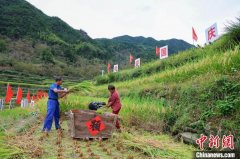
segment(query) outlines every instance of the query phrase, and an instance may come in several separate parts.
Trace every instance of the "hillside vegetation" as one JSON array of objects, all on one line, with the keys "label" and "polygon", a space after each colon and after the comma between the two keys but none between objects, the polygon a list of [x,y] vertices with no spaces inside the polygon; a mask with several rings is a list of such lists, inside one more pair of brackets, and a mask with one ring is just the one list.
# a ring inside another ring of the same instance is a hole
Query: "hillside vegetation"
[{"label": "hillside vegetation", "polygon": [[[240,45],[239,41],[240,29],[240,19],[232,24],[227,27],[227,33],[215,42],[203,48],[196,48],[185,51],[166,59],[146,64],[140,68],[126,70],[110,74],[103,77],[96,77],[97,88],[90,96],[104,97],[108,96],[107,84],[114,84],[117,88],[123,100],[129,101],[124,104],[121,114],[130,126],[136,122],[135,126],[148,130],[151,129],[145,125],[149,125],[153,131],[168,132],[174,135],[186,131],[197,132],[198,134],[203,133],[208,135],[211,133],[220,135],[227,134],[233,134],[235,138],[236,147],[239,147],[240,117],[240,100],[239,96],[240,90]],[[136,100],[142,103],[146,102],[146,106],[138,106]]]},{"label": "hillside vegetation", "polygon": [[55,75],[59,75],[79,78],[82,82],[83,79],[90,79],[100,74],[102,69],[106,70],[107,62],[118,63],[120,67],[120,69],[128,67],[129,55],[131,53],[136,57],[141,57],[143,61],[148,61],[155,58],[155,49],[156,45],[160,46],[169,45],[170,51],[169,49],[170,54],[177,53],[182,50],[188,49],[193,46],[182,40],[173,39],[162,41],[158,41],[152,38],[123,36],[110,39],[93,39],[87,35],[87,33],[81,29],[74,29],[58,17],[49,17],[29,3],[24,0],[0,0],[0,70],[4,71],[9,70],[22,72],[31,76],[37,75],[51,77]]}]

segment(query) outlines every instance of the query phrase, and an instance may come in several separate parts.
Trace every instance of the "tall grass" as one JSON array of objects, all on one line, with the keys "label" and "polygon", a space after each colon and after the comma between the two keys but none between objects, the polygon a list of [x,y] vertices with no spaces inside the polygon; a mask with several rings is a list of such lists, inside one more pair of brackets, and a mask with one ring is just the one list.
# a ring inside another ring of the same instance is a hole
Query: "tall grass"
[{"label": "tall grass", "polygon": [[5,110],[0,112],[0,158],[5,159],[9,159],[16,158],[23,159],[25,158],[22,151],[19,149],[15,147],[8,145],[6,135],[10,135],[6,132],[6,130],[11,128],[12,127],[17,127],[17,125],[15,125],[18,121],[27,117],[31,115],[31,113],[29,109],[14,108],[15,109]]},{"label": "tall grass", "polygon": [[155,158],[159,157],[164,158],[178,158],[187,159],[192,158],[192,151],[196,150],[194,148],[184,144],[180,143],[176,144],[170,136],[161,134],[162,135],[153,135],[150,133],[140,133],[136,132],[132,134],[126,132],[121,133],[123,134],[117,135],[124,138],[123,143],[125,145],[129,148],[132,149],[137,150],[152,158]]},{"label": "tall grass", "polygon": [[[240,127],[239,128],[240,110],[240,99],[237,95],[240,89],[239,85],[240,75],[240,47],[238,39],[239,24],[230,29],[228,34],[225,35],[213,44],[208,46],[203,49],[195,49],[197,58],[192,60],[187,60],[180,65],[175,66],[174,61],[181,57],[185,58],[189,55],[191,57],[190,51],[179,54],[163,61],[158,61],[152,64],[148,64],[140,69],[128,70],[104,77],[112,80],[106,80],[105,83],[111,82],[116,86],[125,103],[132,106],[126,107],[122,111],[124,119],[129,124],[133,126],[137,125],[138,127],[143,123],[153,123],[158,120],[159,130],[169,131],[174,134],[183,131],[187,128],[193,129],[199,133],[207,133],[204,128],[210,124],[212,133],[218,134],[218,129],[221,129],[221,133],[230,134],[234,134],[237,138],[235,141],[236,145],[240,145],[240,140],[238,139]],[[140,101],[146,101],[150,105],[148,99],[154,100],[166,105],[156,113],[155,108],[151,106],[152,113],[146,110],[145,105],[138,107],[134,105]],[[107,97],[107,84],[96,86],[96,90],[93,94],[98,97]],[[166,64],[162,70],[154,71],[149,74],[145,73],[147,69],[154,69],[154,67],[159,65],[163,66],[163,62]],[[228,45],[229,38],[235,41]],[[125,75],[127,77],[117,77]],[[137,119],[134,118],[136,113]],[[177,58],[173,60],[176,56]]]},{"label": "tall grass", "polygon": [[[117,73],[113,73],[103,76],[104,77],[98,76],[96,79],[96,84],[104,84],[114,82],[130,80],[141,77],[149,76],[158,73],[162,72],[166,70],[175,70],[175,69],[184,65],[194,63],[206,57],[211,57],[215,55],[216,55],[216,50],[218,53],[218,50],[214,49],[211,48],[213,47],[205,47],[204,49],[202,48],[197,48],[188,50],[169,57],[169,58],[162,60],[157,60],[154,62],[143,64],[144,65],[139,68],[126,70],[121,71]],[[221,53],[224,51],[220,51]]]},{"label": "tall grass", "polygon": [[240,17],[238,17],[237,19],[236,17],[236,21],[232,21],[227,25],[225,29],[227,33],[223,36],[224,37],[220,39],[220,43],[214,47],[218,48],[226,50],[226,49],[233,48],[237,45],[239,45],[240,41]]},{"label": "tall grass", "polygon": [[[129,127],[134,126],[145,129],[146,130],[152,130],[159,131],[162,124],[162,121],[163,117],[162,112],[164,112],[163,103],[163,101],[149,99],[131,98],[129,98],[125,97],[121,99],[122,101],[122,108],[120,112],[121,119],[124,125]],[[108,98],[104,98],[88,97],[82,96],[75,94],[76,95],[71,95],[64,99],[60,100],[60,107],[62,114],[72,109],[84,109],[84,110],[88,109],[88,104],[91,102],[96,101],[100,101],[107,102]],[[43,100],[37,103],[38,107],[44,116],[46,113],[46,100]],[[102,110],[107,112],[111,112],[111,109],[101,108]]]},{"label": "tall grass", "polygon": [[[235,70],[235,71],[240,69],[240,51],[238,45],[234,50],[230,51],[223,52],[219,52],[212,56],[207,56],[201,60],[197,62],[193,63],[188,63],[175,69],[166,70],[146,77],[138,78],[132,80],[121,82],[113,82],[117,87],[122,95],[129,95],[134,94],[139,95],[139,92],[143,91],[149,87],[147,86],[153,87],[157,87],[166,83],[174,83],[183,82],[193,78],[207,74],[217,75],[218,74],[227,74]],[[107,85],[101,85],[96,88],[96,96],[104,96],[107,92]]]}]

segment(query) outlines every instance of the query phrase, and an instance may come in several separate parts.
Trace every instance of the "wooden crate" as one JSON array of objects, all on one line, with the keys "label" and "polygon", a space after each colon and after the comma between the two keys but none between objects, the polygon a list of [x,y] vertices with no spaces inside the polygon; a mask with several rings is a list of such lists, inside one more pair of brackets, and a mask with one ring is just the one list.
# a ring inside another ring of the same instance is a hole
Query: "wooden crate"
[{"label": "wooden crate", "polygon": [[81,139],[88,138],[110,138],[115,128],[116,121],[118,117],[117,115],[111,113],[107,113],[103,115],[98,114],[94,111],[90,110],[70,110],[68,113],[69,121],[68,119],[68,124],[69,130],[71,137],[76,138],[83,138]]}]

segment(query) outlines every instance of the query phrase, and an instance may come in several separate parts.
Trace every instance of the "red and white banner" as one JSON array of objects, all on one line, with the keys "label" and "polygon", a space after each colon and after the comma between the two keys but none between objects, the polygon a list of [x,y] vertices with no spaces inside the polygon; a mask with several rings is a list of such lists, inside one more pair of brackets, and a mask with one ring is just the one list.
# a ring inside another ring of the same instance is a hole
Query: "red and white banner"
[{"label": "red and white banner", "polygon": [[217,38],[218,40],[218,34],[217,23],[214,23],[214,24],[205,30],[206,40],[207,43],[215,41]]},{"label": "red and white banner", "polygon": [[141,67],[140,66],[140,58],[139,58],[135,60],[135,68]]},{"label": "red and white banner", "polygon": [[114,64],[113,71],[114,72],[118,72],[118,64],[116,64],[115,66]]},{"label": "red and white banner", "polygon": [[163,59],[168,57],[168,45],[161,47],[160,50],[160,59]]}]

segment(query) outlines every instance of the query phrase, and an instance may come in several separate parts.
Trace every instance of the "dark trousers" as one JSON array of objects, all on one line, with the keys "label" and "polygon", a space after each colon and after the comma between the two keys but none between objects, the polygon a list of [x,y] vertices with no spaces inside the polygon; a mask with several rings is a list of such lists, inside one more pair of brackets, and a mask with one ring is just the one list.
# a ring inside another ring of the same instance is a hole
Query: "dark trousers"
[{"label": "dark trousers", "polygon": [[[116,128],[119,129],[120,129],[120,123],[118,119],[117,118],[116,124]],[[113,109],[112,113],[114,114],[117,114],[117,116],[121,108],[119,110],[115,111]]]},{"label": "dark trousers", "polygon": [[59,122],[60,118],[60,114],[59,103],[57,100],[53,100],[49,99],[47,105],[47,112],[44,123],[43,130],[46,131],[50,131],[52,126],[53,119],[54,117],[55,123],[55,127],[56,129],[60,128]]}]

